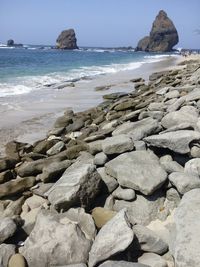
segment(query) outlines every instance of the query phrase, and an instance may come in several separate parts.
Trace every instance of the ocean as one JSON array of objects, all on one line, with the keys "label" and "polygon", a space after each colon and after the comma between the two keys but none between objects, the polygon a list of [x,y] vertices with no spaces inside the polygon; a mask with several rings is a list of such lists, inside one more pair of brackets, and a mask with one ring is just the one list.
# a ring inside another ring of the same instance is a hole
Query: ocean
[{"label": "ocean", "polygon": [[70,51],[53,49],[48,46],[36,46],[26,45],[25,47],[19,48],[0,46],[0,92],[1,104],[4,97],[11,98],[17,95],[27,94],[34,91],[43,90],[46,88],[55,88],[55,86],[67,82],[74,82],[86,79],[91,79],[98,76],[123,71],[137,69],[146,63],[150,63],[159,61],[166,57],[174,56],[174,53],[166,53],[158,54],[139,52],[134,52],[134,50],[107,48],[82,48]]}]

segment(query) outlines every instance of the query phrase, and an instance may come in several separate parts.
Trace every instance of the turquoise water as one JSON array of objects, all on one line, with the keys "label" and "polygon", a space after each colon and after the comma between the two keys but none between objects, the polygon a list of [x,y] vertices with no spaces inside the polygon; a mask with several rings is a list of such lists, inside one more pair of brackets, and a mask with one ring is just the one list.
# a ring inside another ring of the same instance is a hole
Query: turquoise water
[{"label": "turquoise water", "polygon": [[158,61],[167,56],[172,54],[161,54],[139,53],[132,50],[109,49],[97,48],[83,48],[79,50],[67,51],[62,51],[45,47],[41,48],[38,46],[27,46],[24,48],[12,48],[0,47],[0,97],[11,96],[28,93],[33,90],[37,90],[57,84],[65,82],[76,81],[85,78],[91,78],[97,75],[103,75],[109,73],[116,73],[120,71],[131,70],[138,68],[145,63]]}]

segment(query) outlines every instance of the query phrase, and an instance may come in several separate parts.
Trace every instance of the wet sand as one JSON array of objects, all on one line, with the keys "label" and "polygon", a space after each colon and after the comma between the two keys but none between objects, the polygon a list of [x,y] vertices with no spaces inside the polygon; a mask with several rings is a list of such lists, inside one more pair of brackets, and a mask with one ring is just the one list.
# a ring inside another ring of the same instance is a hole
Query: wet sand
[{"label": "wet sand", "polygon": [[[134,84],[130,82],[131,79],[141,77],[147,81],[150,74],[159,71],[166,70],[176,65],[180,58],[178,57],[170,57],[158,62],[152,63],[146,63],[137,69],[129,71],[123,71],[113,74],[101,75],[91,80],[87,80],[76,82],[74,87],[68,87],[61,89],[44,88],[44,90],[36,91],[32,91],[31,93],[12,97],[4,98],[0,103],[0,153],[4,155],[4,147],[6,143],[12,140],[16,140],[22,142],[32,143],[45,137],[47,132],[52,126],[56,118],[62,114],[64,110],[71,108],[76,112],[85,110],[95,106],[102,102],[102,95],[114,92],[130,92],[134,90]],[[110,86],[109,90],[96,91],[95,88],[101,86]]]}]

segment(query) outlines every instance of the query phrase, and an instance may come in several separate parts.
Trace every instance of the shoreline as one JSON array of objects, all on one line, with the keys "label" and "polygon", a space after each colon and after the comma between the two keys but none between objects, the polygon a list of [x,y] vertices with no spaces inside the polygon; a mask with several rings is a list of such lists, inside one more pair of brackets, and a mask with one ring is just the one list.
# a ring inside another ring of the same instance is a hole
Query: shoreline
[{"label": "shoreline", "polygon": [[[107,93],[111,93],[120,91],[125,92],[130,92],[134,90],[134,84],[130,82],[131,79],[141,77],[148,83],[148,78],[151,73],[159,71],[163,71],[174,67],[180,60],[178,56],[172,56],[156,62],[150,63],[144,63],[141,67],[128,71],[123,71],[113,74],[100,75],[91,80],[82,80],[75,83],[75,87],[69,87],[57,90],[53,90],[50,88],[45,89],[45,92],[37,91],[17,97],[15,99],[19,99],[19,103],[13,103],[14,109],[1,111],[0,123],[1,127],[0,132],[1,139],[0,144],[0,155],[4,153],[4,148],[5,144],[13,140],[30,143],[32,144],[40,139],[45,138],[48,131],[52,126],[57,117],[63,114],[66,109],[72,108],[76,113],[96,106],[102,102],[102,96]],[[111,87],[107,90],[94,90],[98,87]]]},{"label": "shoreline", "polygon": [[199,233],[200,223],[200,172],[199,168],[200,160],[200,57],[194,60],[190,58],[180,60],[178,65],[167,70],[152,73],[146,84],[142,78],[132,80],[136,89],[130,93],[103,91],[103,102],[99,105],[81,112],[65,111],[56,121],[44,140],[41,140],[32,145],[11,141],[6,147],[6,157],[0,159],[0,202],[1,242],[0,251],[9,251],[10,256],[18,257],[30,267],[37,266],[66,266],[80,262],[82,267],[109,266],[124,263],[133,265],[152,266],[152,262],[164,266],[176,267],[190,263],[195,267],[200,263]]}]

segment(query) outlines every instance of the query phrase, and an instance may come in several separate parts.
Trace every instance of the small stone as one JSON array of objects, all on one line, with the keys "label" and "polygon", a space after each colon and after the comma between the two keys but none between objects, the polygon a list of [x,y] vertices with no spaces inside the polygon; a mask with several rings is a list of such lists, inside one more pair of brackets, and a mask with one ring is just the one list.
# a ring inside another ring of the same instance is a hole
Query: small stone
[{"label": "small stone", "polygon": [[106,223],[112,219],[117,213],[117,212],[109,210],[104,208],[98,207],[97,207],[92,210],[92,216],[95,222],[95,225],[99,228],[103,227]]},{"label": "small stone", "polygon": [[118,136],[109,137],[102,141],[102,148],[104,153],[108,155],[116,154],[120,154],[125,152],[133,150],[134,146],[133,142],[131,138],[125,135],[116,135]]},{"label": "small stone", "polygon": [[99,174],[101,178],[105,184],[108,190],[108,192],[112,192],[117,188],[118,184],[117,180],[111,176],[106,173],[105,171],[105,167],[101,167],[103,168],[98,168],[97,171]]},{"label": "small stone", "polygon": [[16,254],[12,256],[9,261],[8,267],[27,267],[26,261],[24,257],[20,254]]},{"label": "small stone", "polygon": [[138,258],[138,262],[143,264],[147,264],[151,266],[152,267],[168,267],[168,265],[166,261],[160,256],[156,254],[152,253],[145,253],[140,257]]},{"label": "small stone", "polygon": [[117,199],[129,200],[127,201],[129,201],[134,199],[135,197],[135,191],[131,189],[123,189],[123,188],[119,186],[114,192],[112,192],[113,197]]},{"label": "small stone", "polygon": [[49,156],[57,154],[62,151],[65,146],[65,143],[62,141],[61,141],[57,143],[47,151],[47,155],[49,155]]},{"label": "small stone", "polygon": [[104,165],[108,159],[105,153],[103,152],[99,152],[101,153],[98,153],[95,155],[94,162],[95,165],[100,166]]}]

